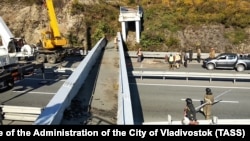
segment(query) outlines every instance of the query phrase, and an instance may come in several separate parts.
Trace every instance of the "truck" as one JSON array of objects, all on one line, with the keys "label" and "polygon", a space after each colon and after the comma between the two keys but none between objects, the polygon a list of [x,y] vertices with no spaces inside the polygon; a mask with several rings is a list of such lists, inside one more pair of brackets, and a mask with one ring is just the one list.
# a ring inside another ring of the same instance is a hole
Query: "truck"
[{"label": "truck", "polygon": [[41,33],[40,46],[38,46],[36,51],[35,54],[35,58],[37,62],[42,63],[49,62],[47,63],[54,64],[58,62],[61,62],[65,57],[75,53],[76,52],[80,52],[82,53],[83,51],[79,49],[67,47],[65,46],[68,44],[68,40],[64,37],[61,34],[59,30],[57,19],[55,12],[54,6],[53,4],[53,0],[43,0],[43,2],[47,10],[49,19],[49,27],[48,27],[44,30]]},{"label": "truck", "polygon": [[35,63],[34,63],[30,61],[25,61],[21,62],[19,61],[20,57],[28,57],[32,56],[34,52],[34,48],[30,45],[28,45],[22,37],[14,37],[10,30],[4,21],[2,17],[0,17],[0,69],[0,88],[1,90],[5,88],[12,88],[14,85],[15,81],[23,79],[25,75],[29,75],[33,73],[35,69],[37,69],[41,68],[44,72],[44,68],[43,64]]},{"label": "truck", "polygon": [[249,70],[250,68],[250,56],[249,54],[245,54],[229,53],[222,53],[213,58],[207,58],[203,60],[203,62],[202,66],[208,70],[219,69],[234,69],[239,72],[241,72],[245,70]]}]

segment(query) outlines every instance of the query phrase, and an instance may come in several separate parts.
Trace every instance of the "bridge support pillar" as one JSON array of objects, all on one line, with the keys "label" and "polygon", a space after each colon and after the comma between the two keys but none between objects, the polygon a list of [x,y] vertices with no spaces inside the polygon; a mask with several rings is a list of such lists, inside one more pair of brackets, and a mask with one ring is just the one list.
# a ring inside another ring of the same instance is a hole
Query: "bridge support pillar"
[{"label": "bridge support pillar", "polygon": [[133,9],[128,7],[120,7],[120,11],[119,20],[121,22],[122,30],[122,37],[125,42],[127,41],[128,24],[128,22],[135,22],[136,34],[136,39],[135,39],[138,44],[140,42],[141,26],[142,9],[142,8],[138,6],[137,9]]},{"label": "bridge support pillar", "polygon": [[140,21],[136,21],[136,42],[139,43],[140,43],[140,38],[141,26],[141,22]]},{"label": "bridge support pillar", "polygon": [[124,41],[126,41],[127,33],[128,23],[124,21],[121,22],[122,30],[122,37]]}]

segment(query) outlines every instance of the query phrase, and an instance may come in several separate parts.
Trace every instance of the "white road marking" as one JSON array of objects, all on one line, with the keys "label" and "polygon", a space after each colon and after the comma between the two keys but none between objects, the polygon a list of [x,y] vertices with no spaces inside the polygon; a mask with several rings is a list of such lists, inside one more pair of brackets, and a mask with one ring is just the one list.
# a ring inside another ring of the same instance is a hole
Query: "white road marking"
[{"label": "white road marking", "polygon": [[[171,86],[178,87],[207,87],[207,85],[183,85],[169,84],[155,84],[141,83],[131,83],[129,84],[136,85],[142,85],[157,86],[170,86],[173,87]],[[236,89],[250,89],[250,87],[236,87],[228,86],[230,87],[224,86],[210,86],[208,87],[215,88],[221,88]]]},{"label": "white road marking", "polygon": [[44,81],[42,80],[51,81],[59,81],[57,80],[62,81],[66,81],[68,79],[59,79],[61,80],[57,79],[46,79],[32,78],[24,78],[26,79],[33,80],[37,80]]},{"label": "white road marking", "polygon": [[31,93],[36,94],[50,95],[55,95],[56,93],[40,92],[36,92],[30,91],[31,92],[25,91],[11,91],[13,92],[20,93],[24,93],[33,94]]},{"label": "white road marking", "polygon": [[[232,103],[239,103],[239,101],[225,101],[222,100],[218,102]],[[192,99],[192,101],[199,102],[203,100],[196,99]],[[185,101],[187,99],[182,99],[180,100]]]}]

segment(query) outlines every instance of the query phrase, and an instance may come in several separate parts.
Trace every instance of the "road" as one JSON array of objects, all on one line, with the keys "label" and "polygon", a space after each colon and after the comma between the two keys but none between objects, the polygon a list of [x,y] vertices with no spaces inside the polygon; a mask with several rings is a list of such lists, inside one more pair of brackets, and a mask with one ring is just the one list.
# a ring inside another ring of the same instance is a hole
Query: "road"
[{"label": "road", "polygon": [[[46,106],[51,99],[56,93],[57,91],[67,79],[70,75],[72,72],[68,71],[64,72],[54,72],[54,70],[58,68],[60,66],[64,68],[76,68],[80,62],[82,58],[76,57],[72,58],[68,58],[63,62],[59,64],[45,64],[45,71],[44,76],[39,69],[33,75],[25,77],[25,79],[16,82],[14,88],[10,90],[4,91],[0,93],[0,102],[2,105],[17,106],[32,107],[41,108],[41,109]],[[4,120],[4,124],[32,124],[33,122],[18,121],[14,121]]]},{"label": "road", "polygon": [[[233,119],[249,118],[250,113],[248,111],[247,107],[249,107],[248,96],[248,83],[243,82],[234,84],[230,81],[220,82],[213,81],[211,84],[209,81],[187,81],[172,79],[162,80],[164,79],[145,79],[141,80],[130,77],[129,84],[130,82],[130,89],[132,96],[133,108],[135,124],[141,124],[144,122],[167,121],[168,115],[171,115],[173,120],[180,120],[183,115],[183,109],[185,105],[184,99],[189,97],[194,99],[194,103],[197,107],[205,94],[205,88],[209,86],[212,90],[215,96],[229,89],[233,90],[222,97],[222,101],[213,106],[213,114],[219,118],[235,118]],[[54,65],[47,65],[47,67],[44,79],[42,74],[38,72],[32,76],[16,83],[16,86],[11,90],[0,93],[0,103],[7,105],[25,106],[36,107],[44,107],[49,101],[68,77],[69,77],[70,73],[54,73],[51,68],[57,67]],[[128,71],[145,69],[146,70],[168,70],[168,65],[163,62],[165,61],[158,59],[146,59],[141,63],[136,62],[136,58],[127,58],[127,65]],[[107,120],[110,114],[109,112],[101,112],[105,109],[103,105],[107,105],[99,98],[94,98],[95,103],[99,104],[95,110],[100,113],[102,113],[97,122],[100,122],[100,118],[106,124],[114,124],[115,119],[115,115],[112,111],[113,116],[113,120]],[[194,62],[189,64],[189,68],[181,68],[173,71],[200,72],[209,72],[202,68],[200,64]],[[64,67],[77,67],[77,64],[82,60],[73,59],[60,64]],[[88,82],[82,89],[82,93],[87,88],[91,95],[93,90],[90,86],[94,86],[94,83]],[[33,124],[30,122],[4,121],[4,124]],[[240,73],[233,70],[213,70],[213,72],[234,73]],[[114,87],[115,77],[111,74],[107,74],[112,76],[107,80]],[[63,124],[83,124],[82,122],[68,121],[64,120]],[[94,70],[92,76],[90,73],[90,78],[94,82],[96,78]],[[198,119],[205,119],[202,115],[198,113]],[[91,100],[89,95],[89,99],[85,99],[85,104]],[[98,82],[104,86],[108,86],[100,81]],[[95,93],[103,93],[100,89]],[[249,71],[239,72],[242,73],[249,73]],[[110,109],[115,110],[111,104]],[[108,78],[103,78],[104,82]],[[118,63],[114,63],[113,67]],[[118,75],[118,71],[114,72]]]},{"label": "road", "polygon": [[[210,87],[212,90],[215,97],[222,93],[230,89],[231,91],[224,95],[220,97],[221,101],[213,106],[213,116],[216,116],[220,119],[248,119],[250,115],[248,108],[250,106],[248,100],[249,94],[249,82],[232,83],[231,81],[216,81],[210,82],[206,80],[189,80],[189,81],[178,79],[143,79],[143,80],[136,78],[130,77],[130,88],[131,94],[133,98],[133,108],[135,116],[134,116],[136,124],[140,124],[150,122],[155,122],[168,121],[168,115],[171,115],[172,120],[181,120],[183,116],[183,111],[185,104],[185,99],[189,97],[193,99],[195,106],[199,106],[201,101],[205,93],[205,88]],[[136,62],[132,59],[133,65],[129,64],[129,70],[164,70],[169,71],[167,65],[158,60],[157,62],[150,60],[148,60],[142,64]],[[194,62],[187,68],[181,68],[173,71],[185,71],[204,72],[208,71],[202,68],[201,68],[200,64]],[[212,72],[235,73],[239,73],[232,70],[215,70]],[[204,116],[200,113],[197,114],[198,119],[204,119]],[[247,70],[241,73],[249,73]]]}]

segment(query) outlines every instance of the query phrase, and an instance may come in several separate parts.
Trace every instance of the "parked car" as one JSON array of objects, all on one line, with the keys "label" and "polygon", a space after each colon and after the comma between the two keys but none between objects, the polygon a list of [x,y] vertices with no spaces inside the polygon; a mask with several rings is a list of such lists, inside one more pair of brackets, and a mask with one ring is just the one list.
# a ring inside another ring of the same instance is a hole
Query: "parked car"
[{"label": "parked car", "polygon": [[224,53],[220,54],[214,58],[207,58],[203,60],[203,67],[209,70],[218,69],[234,69],[239,72],[250,69],[250,55],[242,55],[234,53]]}]

